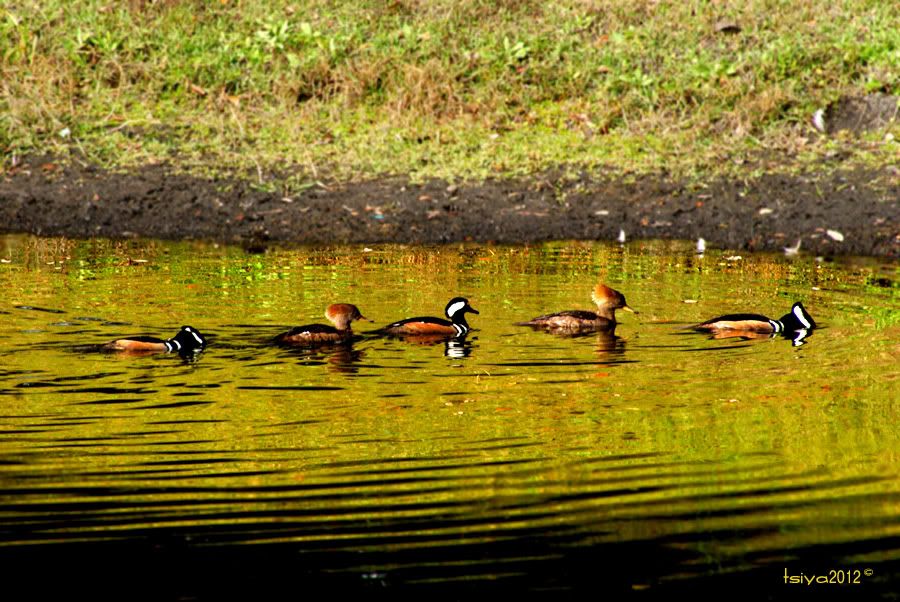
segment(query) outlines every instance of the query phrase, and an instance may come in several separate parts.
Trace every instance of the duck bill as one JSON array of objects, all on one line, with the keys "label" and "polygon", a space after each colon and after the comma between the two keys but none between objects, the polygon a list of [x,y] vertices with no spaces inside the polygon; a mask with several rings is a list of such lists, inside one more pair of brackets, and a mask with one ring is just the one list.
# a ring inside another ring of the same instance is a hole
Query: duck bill
[{"label": "duck bill", "polygon": [[480,312],[472,307],[467,305],[465,309],[466,311],[470,313],[479,314]]},{"label": "duck bill", "polygon": [[360,315],[357,319],[359,321],[364,321],[372,323],[374,323],[374,320],[372,320],[364,316]]},{"label": "duck bill", "polygon": [[629,312],[634,314],[638,314],[640,312],[638,312],[629,306],[628,305],[624,305],[621,309]]}]

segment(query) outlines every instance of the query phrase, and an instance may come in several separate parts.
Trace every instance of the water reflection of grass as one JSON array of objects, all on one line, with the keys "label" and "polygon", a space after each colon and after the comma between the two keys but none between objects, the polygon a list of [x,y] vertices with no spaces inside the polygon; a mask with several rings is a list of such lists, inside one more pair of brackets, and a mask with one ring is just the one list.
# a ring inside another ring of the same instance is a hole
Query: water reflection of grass
[{"label": "water reflection of grass", "polygon": [[[254,559],[271,543],[287,546],[293,573],[299,550],[327,550],[353,565],[396,567],[397,558],[432,577],[448,566],[455,577],[489,559],[500,559],[499,573],[535,550],[561,563],[527,565],[521,575],[547,572],[553,587],[572,574],[572,557],[585,556],[584,591],[595,591],[599,559],[618,558],[637,541],[651,545],[626,563],[647,574],[687,578],[757,568],[759,589],[779,592],[782,564],[855,555],[896,558],[898,424],[895,289],[870,284],[886,272],[880,264],[848,265],[760,254],[729,263],[713,252],[699,261],[688,244],[666,243],[619,246],[563,242],[529,246],[353,247],[271,249],[264,255],[199,243],[114,242],[5,237],[11,263],[0,266],[7,304],[0,307],[0,397],[4,405],[0,455],[18,460],[0,466],[12,500],[5,508],[13,557],[17,540],[152,539],[154,559],[168,554],[155,537],[177,535],[179,560],[195,545],[217,549],[252,542]],[[290,352],[264,344],[281,326],[318,319],[328,300],[352,300],[380,323],[413,314],[440,312],[450,291],[467,293],[482,313],[473,318],[472,354],[464,359],[444,357],[443,348],[366,338],[345,351]],[[803,298],[825,326],[798,349],[785,340],[716,341],[680,330],[685,324],[724,310],[785,310],[796,295]],[[615,341],[599,335],[565,339],[511,325],[519,316],[588,305],[590,287],[598,278],[615,282],[642,313],[622,318]],[[73,349],[135,330],[158,334],[188,320],[213,340],[208,350],[191,365],[172,357],[123,358]],[[12,307],[12,302],[66,312],[62,314]],[[684,561],[658,562],[674,549]],[[491,584],[505,583],[488,567]]]},{"label": "water reflection of grass", "polygon": [[[0,453],[29,460],[4,467],[30,488],[15,504],[41,503],[52,512],[56,538],[78,535],[81,528],[112,536],[175,530],[218,536],[327,545],[377,548],[401,532],[411,539],[389,547],[439,551],[432,537],[493,541],[530,528],[528,541],[539,543],[553,528],[579,534],[570,550],[613,542],[666,541],[666,546],[705,553],[705,564],[665,570],[704,571],[709,567],[776,563],[799,548],[884,538],[896,516],[898,433],[896,323],[877,323],[894,309],[894,289],[866,284],[885,273],[881,264],[847,265],[759,254],[731,263],[712,252],[699,261],[688,244],[667,243],[613,246],[589,243],[552,243],[531,246],[351,247],[273,249],[262,255],[207,244],[49,240],[6,237],[12,263],[0,266],[0,285],[17,303],[65,311],[61,314],[4,306],[0,333],[0,392],[5,405]],[[353,300],[380,324],[416,313],[438,313],[451,293],[466,292],[479,310],[468,358],[445,358],[443,348],[367,338],[347,350],[296,353],[265,345],[280,326],[318,320],[329,300]],[[684,324],[723,310],[785,310],[796,295],[802,297],[825,327],[796,349],[786,340],[718,341],[681,331]],[[590,287],[598,278],[615,282],[642,314],[623,317],[617,336],[556,337],[513,326],[518,316],[588,305]],[[120,358],[74,350],[76,346],[138,331],[157,334],[188,320],[212,338],[211,346],[194,364],[172,357]],[[60,493],[77,486],[77,495],[61,499]],[[112,317],[129,325],[103,323]]]}]

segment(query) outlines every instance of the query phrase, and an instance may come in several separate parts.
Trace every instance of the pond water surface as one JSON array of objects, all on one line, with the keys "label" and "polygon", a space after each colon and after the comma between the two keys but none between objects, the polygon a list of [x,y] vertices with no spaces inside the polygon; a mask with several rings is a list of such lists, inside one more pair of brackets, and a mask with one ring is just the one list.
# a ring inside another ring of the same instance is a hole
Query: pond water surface
[{"label": "pond water surface", "polygon": [[[460,596],[492,591],[605,592],[614,599],[704,591],[791,599],[800,594],[891,597],[896,588],[900,553],[900,370],[900,296],[896,264],[856,259],[833,261],[711,251],[699,258],[689,243],[551,243],[529,246],[398,246],[271,249],[263,255],[204,243],[119,242],[0,237],[0,404],[0,555],[9,570],[29,565],[64,566],[134,578],[134,593],[200,598],[283,587]],[[353,302],[376,324],[354,323],[361,333],[412,315],[440,315],[448,299],[463,294],[480,313],[468,319],[474,329],[463,343],[425,345],[367,336],[350,346],[305,352],[269,346],[271,337],[294,325],[319,322],[328,303]],[[615,336],[561,337],[513,325],[547,311],[591,308],[590,290],[599,281],[622,291],[639,315],[623,313]],[[778,318],[800,299],[821,326],[797,346],[784,338],[715,340],[684,328],[718,314],[753,311]],[[209,337],[209,347],[193,362],[174,355],[122,356],[86,348],[127,334],[171,335],[188,323]],[[827,575],[836,583],[791,584],[800,575]]]}]

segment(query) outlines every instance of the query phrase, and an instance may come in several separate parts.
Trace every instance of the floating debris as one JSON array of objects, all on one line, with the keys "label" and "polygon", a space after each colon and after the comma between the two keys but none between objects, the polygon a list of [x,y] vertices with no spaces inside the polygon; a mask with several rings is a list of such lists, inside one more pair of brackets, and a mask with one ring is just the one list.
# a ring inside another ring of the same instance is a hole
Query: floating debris
[{"label": "floating debris", "polygon": [[844,240],[844,236],[841,232],[834,230],[829,229],[825,232],[829,237],[836,241],[841,242]]},{"label": "floating debris", "polygon": [[595,213],[593,214],[600,216],[608,216],[610,212],[609,211],[604,209],[605,210],[601,210],[595,211]]},{"label": "floating debris", "polygon": [[694,299],[685,299],[684,298],[683,303],[690,304],[694,304],[698,303],[698,300]]},{"label": "floating debris", "polygon": [[728,261],[738,261],[742,260],[742,256],[738,255],[733,255],[725,258],[727,262]]},{"label": "floating debris", "polygon": [[706,242],[704,238],[700,237],[697,241],[696,248],[696,253],[700,255],[704,254],[706,249]]},{"label": "floating debris", "polygon": [[758,214],[761,215],[767,215],[771,214],[775,211],[774,210],[770,208],[765,207],[760,209],[759,208]]},{"label": "floating debris", "polygon": [[786,256],[794,256],[798,254],[802,243],[802,239],[798,239],[794,246],[783,247],[783,250]]},{"label": "floating debris", "polygon": [[626,234],[624,230],[625,229],[620,229],[620,231],[617,239],[620,244],[624,244],[626,241]]}]

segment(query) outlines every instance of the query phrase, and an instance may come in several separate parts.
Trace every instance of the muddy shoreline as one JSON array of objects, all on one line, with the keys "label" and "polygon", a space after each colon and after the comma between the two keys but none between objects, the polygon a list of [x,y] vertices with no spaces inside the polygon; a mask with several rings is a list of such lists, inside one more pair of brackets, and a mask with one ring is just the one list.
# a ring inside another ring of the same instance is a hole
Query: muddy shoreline
[{"label": "muddy shoreline", "polygon": [[168,239],[206,239],[239,244],[258,251],[270,243],[438,243],[464,241],[519,243],[558,239],[615,240],[622,229],[629,239],[705,239],[709,247],[740,251],[779,250],[802,239],[802,251],[818,255],[864,255],[900,258],[900,173],[895,168],[810,175],[767,175],[740,180],[720,179],[701,185],[679,183],[663,176],[645,176],[633,179],[592,174],[575,179],[546,174],[520,179],[451,184],[437,180],[418,185],[399,177],[344,184],[320,182],[293,196],[259,190],[246,180],[206,179],[180,174],[161,164],[121,173],[43,158],[31,158],[0,176],[0,231],[29,233],[48,236],[129,238],[137,236]]}]

